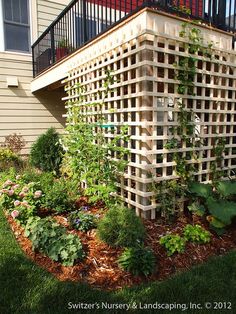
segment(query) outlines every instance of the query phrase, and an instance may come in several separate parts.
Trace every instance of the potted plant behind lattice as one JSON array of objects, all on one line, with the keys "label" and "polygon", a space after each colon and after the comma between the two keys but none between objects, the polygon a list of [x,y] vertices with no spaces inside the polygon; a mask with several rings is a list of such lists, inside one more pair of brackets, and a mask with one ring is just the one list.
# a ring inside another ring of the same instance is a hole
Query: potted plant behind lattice
[{"label": "potted plant behind lattice", "polygon": [[59,40],[57,45],[56,52],[56,61],[60,60],[61,59],[65,56],[68,55],[69,51],[69,44],[67,39],[65,38],[61,38],[63,39]]}]

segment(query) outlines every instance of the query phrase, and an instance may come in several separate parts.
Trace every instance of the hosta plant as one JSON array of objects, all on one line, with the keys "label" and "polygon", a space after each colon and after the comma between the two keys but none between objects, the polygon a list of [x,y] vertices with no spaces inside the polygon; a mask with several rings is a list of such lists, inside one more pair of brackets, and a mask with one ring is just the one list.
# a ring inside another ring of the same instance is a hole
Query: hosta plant
[{"label": "hosta plant", "polygon": [[223,199],[228,198],[236,195],[236,181],[221,181],[217,183],[216,187],[216,191],[219,193],[220,197],[225,198]]},{"label": "hosta plant", "polygon": [[156,261],[156,259],[152,251],[142,245],[141,245],[134,247],[130,248],[126,248],[119,258],[118,263],[122,269],[131,273],[136,276],[142,275],[147,276],[153,273],[155,269]]},{"label": "hosta plant", "polygon": [[164,246],[167,251],[167,255],[170,256],[177,252],[180,253],[184,252],[185,248],[186,240],[182,237],[178,235],[170,234],[163,236],[160,239],[159,243],[163,246]]},{"label": "hosta plant", "polygon": [[206,215],[207,219],[209,222],[210,226],[216,233],[221,234],[225,231],[225,228],[231,224],[236,217],[236,202],[231,201],[231,197],[236,194],[235,189],[235,182],[226,181],[222,182],[218,182],[213,190],[211,185],[202,183],[192,182],[189,186],[189,192],[194,196],[195,200],[192,204],[188,207],[190,211],[200,216]]},{"label": "hosta plant", "polygon": [[199,225],[193,225],[187,224],[189,225],[186,225],[183,231],[184,237],[187,241],[189,241],[202,244],[209,243],[211,239],[211,237],[210,232],[209,232]]},{"label": "hosta plant", "polygon": [[188,187],[189,192],[193,195],[203,198],[207,198],[213,195],[212,186],[210,184],[206,184],[197,182],[191,182]]}]

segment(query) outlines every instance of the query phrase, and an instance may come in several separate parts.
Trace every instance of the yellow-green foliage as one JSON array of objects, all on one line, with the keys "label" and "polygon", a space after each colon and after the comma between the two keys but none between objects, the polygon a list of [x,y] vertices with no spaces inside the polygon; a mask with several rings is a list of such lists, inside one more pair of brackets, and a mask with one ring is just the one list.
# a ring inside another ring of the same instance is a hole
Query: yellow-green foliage
[{"label": "yellow-green foliage", "polygon": [[0,159],[1,163],[3,161],[14,161],[19,159],[17,155],[8,148],[6,148],[0,147]]},{"label": "yellow-green foliage", "polygon": [[4,170],[9,168],[13,166],[18,166],[21,164],[21,160],[19,156],[8,148],[0,147],[0,170]]}]

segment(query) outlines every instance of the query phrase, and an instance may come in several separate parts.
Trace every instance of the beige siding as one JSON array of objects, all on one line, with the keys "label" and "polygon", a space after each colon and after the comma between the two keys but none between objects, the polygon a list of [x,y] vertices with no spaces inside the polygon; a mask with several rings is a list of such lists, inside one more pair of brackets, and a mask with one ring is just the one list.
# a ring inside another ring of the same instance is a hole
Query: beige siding
[{"label": "beige siding", "polygon": [[[46,91],[33,95],[30,90],[30,84],[32,80],[32,65],[31,56],[27,56],[23,55],[6,53],[0,53],[0,143],[4,141],[4,137],[13,133],[21,134],[24,138],[26,142],[26,146],[23,153],[28,153],[30,146],[37,136],[46,131],[51,126],[55,127],[58,131],[62,130],[64,123],[62,116],[64,112],[64,104],[60,101],[63,92],[50,91],[50,93]],[[6,82],[7,76],[17,76],[19,84],[19,87],[8,87]]]},{"label": "beige siding", "polygon": [[[26,146],[22,153],[28,153],[31,145],[39,135],[46,131],[49,127],[54,126],[60,133],[63,129],[65,119],[61,117],[65,112],[64,103],[60,100],[64,95],[63,90],[59,91],[43,91],[35,95],[31,93],[30,85],[32,80],[32,56],[18,53],[0,52],[0,143],[4,142],[5,136],[15,133],[22,135],[26,142]],[[58,0],[52,1],[40,0],[36,0],[31,4],[36,3],[32,8],[32,23],[32,30],[38,30],[39,36],[60,13],[71,0]],[[16,76],[20,85],[17,87],[7,87],[7,76]],[[35,36],[38,36],[36,31]]]},{"label": "beige siding", "polygon": [[55,1],[41,0],[37,0],[37,5],[38,25],[38,34],[40,35],[61,12],[70,1],[71,0]]}]

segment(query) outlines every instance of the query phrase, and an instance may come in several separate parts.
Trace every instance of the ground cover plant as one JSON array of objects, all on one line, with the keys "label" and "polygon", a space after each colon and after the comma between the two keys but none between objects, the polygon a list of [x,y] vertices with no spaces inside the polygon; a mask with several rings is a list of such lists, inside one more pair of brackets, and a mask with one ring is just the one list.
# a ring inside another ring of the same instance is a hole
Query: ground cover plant
[{"label": "ground cover plant", "polygon": [[42,219],[39,217],[31,217],[28,221],[25,230],[25,236],[31,240],[32,244],[32,250],[38,250],[44,253],[53,260],[62,262],[62,265],[69,266],[73,266],[75,259],[81,259],[84,257],[84,253],[82,247],[79,237],[72,234],[67,234],[66,229],[51,219],[47,218]]},{"label": "ground cover plant", "polygon": [[211,237],[210,232],[209,232],[199,225],[194,225],[194,226],[189,224],[188,226],[187,224],[183,231],[184,235],[184,237],[187,241],[191,241],[197,243],[206,243],[210,242]]},{"label": "ground cover plant", "polygon": [[167,255],[170,256],[177,252],[179,253],[184,252],[185,248],[186,240],[178,235],[164,235],[160,240],[160,244],[164,246],[165,247],[167,251]]}]

